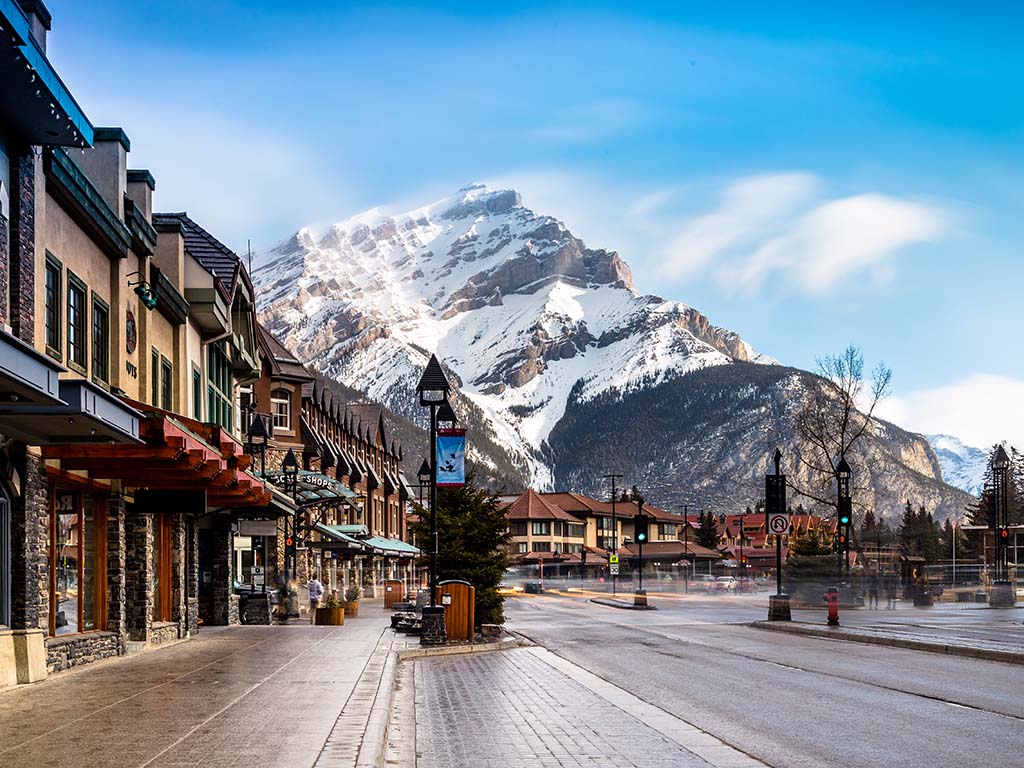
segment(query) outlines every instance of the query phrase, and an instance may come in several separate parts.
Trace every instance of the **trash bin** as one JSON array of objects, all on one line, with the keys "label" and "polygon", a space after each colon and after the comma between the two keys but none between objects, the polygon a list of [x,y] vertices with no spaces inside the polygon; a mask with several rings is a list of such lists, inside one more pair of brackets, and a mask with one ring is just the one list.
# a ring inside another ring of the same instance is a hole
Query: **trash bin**
[{"label": "trash bin", "polygon": [[384,609],[391,609],[395,603],[404,601],[404,583],[400,580],[385,580]]},{"label": "trash bin", "polygon": [[469,582],[457,580],[439,582],[437,589],[437,603],[444,608],[446,632],[449,641],[455,640],[472,641],[474,636],[475,620],[475,589]]}]

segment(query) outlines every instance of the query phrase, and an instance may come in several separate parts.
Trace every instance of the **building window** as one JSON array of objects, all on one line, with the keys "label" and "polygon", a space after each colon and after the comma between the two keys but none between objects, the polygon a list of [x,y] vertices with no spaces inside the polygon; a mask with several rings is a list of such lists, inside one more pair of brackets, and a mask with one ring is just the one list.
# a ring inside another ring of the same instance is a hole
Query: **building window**
[{"label": "building window", "polygon": [[0,626],[10,625],[10,504],[5,490],[0,487]]},{"label": "building window", "polygon": [[161,408],[168,411],[172,410],[172,384],[173,370],[171,362],[165,358],[161,358],[160,371],[161,397]]},{"label": "building window", "polygon": [[45,268],[45,341],[48,353],[52,356],[61,359],[61,285],[62,266],[48,253]]},{"label": "building window", "polygon": [[560,522],[554,522],[554,535],[559,537],[563,535],[563,524]]},{"label": "building window", "polygon": [[93,301],[93,350],[92,373],[94,378],[105,383],[109,382],[109,336],[110,332],[109,319],[109,309],[105,302],[94,296]]},{"label": "building window", "polygon": [[210,422],[215,423],[229,431],[233,431],[233,400],[232,391],[233,385],[230,362],[226,351],[224,341],[208,346],[208,418]]},{"label": "building window", "polygon": [[529,550],[529,545],[525,542],[520,542],[515,545],[515,552],[518,554],[526,554]]},{"label": "building window", "polygon": [[510,528],[512,536],[526,536],[528,532],[528,527],[526,522],[521,521],[519,522],[512,522]]},{"label": "building window", "polygon": [[673,539],[677,537],[677,524],[673,523],[659,523],[659,533],[661,538],[666,538]]},{"label": "building window", "polygon": [[172,516],[160,514],[153,517],[153,539],[151,573],[153,601],[151,613],[152,620],[156,622],[171,621],[172,612],[171,605],[172,531]]},{"label": "building window", "polygon": [[582,524],[575,524],[567,523],[565,527],[565,536],[571,538],[584,538],[585,532],[585,526]]},{"label": "building window", "polygon": [[85,285],[69,271],[68,276],[67,299],[67,350],[68,364],[72,367],[76,367],[84,375],[87,364],[86,300],[87,290]]},{"label": "building window", "polygon": [[157,350],[153,348],[151,354],[150,370],[151,398],[151,404],[155,406],[159,406],[160,400],[160,388],[159,379],[160,361],[161,357]]},{"label": "building window", "polygon": [[532,535],[550,535],[550,522],[545,521],[541,522],[536,521],[532,523]]},{"label": "building window", "polygon": [[51,549],[50,598],[53,609],[50,614],[50,635],[59,636],[101,629],[105,626],[106,550],[106,523],[104,511],[92,496],[57,491],[54,495],[51,511]]},{"label": "building window", "polygon": [[192,375],[192,396],[193,418],[198,421],[202,421],[202,392],[201,375],[198,370],[193,370]]},{"label": "building window", "polygon": [[532,552],[551,552],[551,543],[546,541],[541,542],[532,542]]},{"label": "building window", "polygon": [[276,389],[271,391],[271,408],[273,419],[273,426],[275,431],[279,429],[286,431],[290,431],[291,392],[281,389]]}]

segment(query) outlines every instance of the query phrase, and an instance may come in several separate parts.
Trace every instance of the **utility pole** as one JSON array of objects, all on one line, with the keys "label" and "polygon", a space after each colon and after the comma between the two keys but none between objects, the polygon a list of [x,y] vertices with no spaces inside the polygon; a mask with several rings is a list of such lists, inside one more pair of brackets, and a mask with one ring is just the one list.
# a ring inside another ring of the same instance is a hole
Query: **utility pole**
[{"label": "utility pole", "polygon": [[[624,476],[620,474],[607,474],[602,477],[611,481],[611,502],[612,524],[612,549],[610,554],[618,555],[618,533],[616,509],[617,495],[617,479],[621,479]],[[617,593],[617,576],[612,574],[613,596]]]},{"label": "utility pole", "polygon": [[693,566],[694,562],[688,547],[688,504],[684,504],[684,552],[689,560],[684,567],[684,594],[688,594],[688,583],[689,569]]}]

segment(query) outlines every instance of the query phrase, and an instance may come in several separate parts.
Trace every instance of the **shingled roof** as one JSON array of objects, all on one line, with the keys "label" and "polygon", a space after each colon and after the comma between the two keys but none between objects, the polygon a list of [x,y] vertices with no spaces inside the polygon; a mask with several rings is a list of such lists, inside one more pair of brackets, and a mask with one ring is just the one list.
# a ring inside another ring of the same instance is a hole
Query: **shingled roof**
[{"label": "shingled roof", "polygon": [[190,218],[185,212],[178,213],[153,213],[153,225],[180,223],[183,232],[185,251],[191,256],[213,276],[216,288],[229,303],[232,299],[240,276],[251,287],[249,278],[238,255]]},{"label": "shingled roof", "polygon": [[313,381],[314,377],[309,372],[287,348],[262,325],[257,323],[257,336],[261,350],[269,361],[271,366],[271,374],[273,378],[282,378],[303,381]]},{"label": "shingled roof", "polygon": [[511,520],[560,520],[578,523],[578,519],[554,504],[547,501],[543,496],[532,489],[528,489],[525,493],[521,494],[517,499],[506,507],[505,512],[507,518]]}]

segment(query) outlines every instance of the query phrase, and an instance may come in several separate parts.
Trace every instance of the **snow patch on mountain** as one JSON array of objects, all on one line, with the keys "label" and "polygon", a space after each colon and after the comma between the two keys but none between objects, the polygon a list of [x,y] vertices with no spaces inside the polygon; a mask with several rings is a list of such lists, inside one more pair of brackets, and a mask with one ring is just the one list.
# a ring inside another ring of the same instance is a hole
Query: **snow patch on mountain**
[{"label": "snow patch on mountain", "polygon": [[940,434],[926,436],[939,461],[944,481],[949,484],[976,496],[980,496],[984,486],[985,476],[988,465],[988,453],[978,448],[966,445],[956,437]]},{"label": "snow patch on mountain", "polygon": [[733,332],[713,326],[702,314],[684,304],[636,292],[628,265],[614,252],[589,248],[556,219],[526,209],[518,192],[472,185],[441,201],[395,216],[374,208],[318,232],[306,227],[255,259],[254,279],[263,298],[262,319],[301,358],[329,375],[409,416],[409,396],[431,352],[457,377],[459,391],[482,411],[495,438],[528,472],[538,487],[550,487],[553,476],[543,457],[545,443],[571,401],[585,402],[609,391],[625,392],[654,385],[702,368],[742,361],[774,364]]}]

